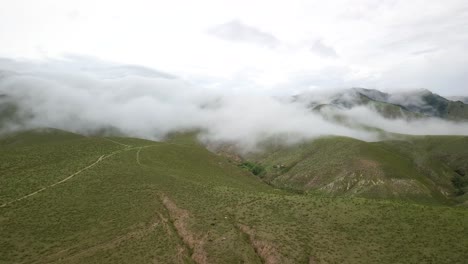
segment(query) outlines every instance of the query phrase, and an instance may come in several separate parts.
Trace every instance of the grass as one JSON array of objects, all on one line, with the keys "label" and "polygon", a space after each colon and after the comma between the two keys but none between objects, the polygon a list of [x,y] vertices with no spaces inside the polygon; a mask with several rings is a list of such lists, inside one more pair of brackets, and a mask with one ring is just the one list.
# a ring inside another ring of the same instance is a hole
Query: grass
[{"label": "grass", "polygon": [[[102,155],[120,151],[71,179],[35,195],[0,208],[0,263],[191,263],[202,260],[208,263],[311,263],[464,263],[468,257],[468,212],[467,208],[430,204],[420,204],[404,201],[378,200],[355,197],[334,197],[318,192],[299,194],[272,187],[247,171],[219,156],[214,155],[195,142],[191,136],[177,136],[166,142],[153,142],[144,140],[123,138],[108,138],[121,144],[115,143],[105,138],[84,137],[55,131],[55,135],[38,131],[16,136],[17,140],[3,139],[0,151],[2,166],[0,170],[1,189],[0,196],[3,202],[8,202],[40,187],[64,178],[72,171],[87,166]],[[311,154],[305,149],[299,154],[291,154],[281,161],[288,166],[298,157]],[[329,151],[348,145],[348,139],[338,139]],[[354,149],[346,149],[343,158],[353,154]],[[16,146],[10,145],[20,139],[25,143]],[[25,179],[18,182],[18,176]],[[362,143],[352,141],[358,146]]]}]

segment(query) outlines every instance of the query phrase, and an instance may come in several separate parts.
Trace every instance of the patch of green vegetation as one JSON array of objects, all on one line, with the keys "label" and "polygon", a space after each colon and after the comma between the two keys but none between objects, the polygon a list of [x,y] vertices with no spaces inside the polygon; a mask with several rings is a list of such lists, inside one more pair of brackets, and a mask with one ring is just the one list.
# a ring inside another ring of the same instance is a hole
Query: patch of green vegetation
[{"label": "patch of green vegetation", "polygon": [[253,174],[257,176],[262,176],[266,172],[264,167],[260,164],[246,161],[247,162],[242,162],[239,166],[242,168],[249,170]]},{"label": "patch of green vegetation", "polygon": [[457,172],[454,177],[453,176],[452,182],[456,190],[456,195],[460,196],[466,193],[465,189],[468,187],[468,177],[463,173]]}]

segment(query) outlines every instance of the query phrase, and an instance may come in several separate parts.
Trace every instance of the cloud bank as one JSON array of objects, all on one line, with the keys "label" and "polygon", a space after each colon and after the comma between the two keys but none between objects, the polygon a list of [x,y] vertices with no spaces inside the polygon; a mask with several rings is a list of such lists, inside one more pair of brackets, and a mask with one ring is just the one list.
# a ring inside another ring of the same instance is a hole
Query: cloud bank
[{"label": "cloud bank", "polygon": [[[2,132],[43,127],[52,127],[85,134],[103,133],[113,131],[129,136],[153,139],[162,139],[171,132],[190,131],[200,131],[199,138],[206,143],[231,143],[246,151],[254,150],[264,139],[281,137],[285,143],[293,143],[303,140],[329,135],[345,136],[370,141],[378,140],[380,135],[376,131],[359,129],[348,124],[334,122],[319,112],[311,110],[306,101],[296,101],[289,98],[278,98],[265,94],[232,94],[217,90],[197,86],[169,74],[138,66],[119,65],[87,58],[68,57],[60,60],[36,61],[17,61],[5,59],[0,59],[0,116],[9,114],[7,107],[13,105],[15,118],[3,118]],[[355,123],[376,127],[393,132],[411,134],[468,134],[468,125],[441,120],[429,119],[413,122],[385,119],[367,107],[358,107],[351,109],[336,109],[336,114],[344,115]],[[310,95],[315,98],[330,96],[318,93]]]}]

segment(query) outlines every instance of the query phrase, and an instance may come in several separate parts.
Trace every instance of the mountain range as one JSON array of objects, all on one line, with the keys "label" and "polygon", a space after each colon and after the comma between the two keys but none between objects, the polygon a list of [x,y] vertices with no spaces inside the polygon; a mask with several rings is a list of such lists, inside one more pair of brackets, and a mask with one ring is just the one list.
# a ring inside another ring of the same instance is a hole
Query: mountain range
[{"label": "mountain range", "polygon": [[467,258],[468,233],[468,131],[452,135],[411,135],[385,131],[372,120],[358,125],[363,119],[353,119],[353,111],[363,109],[365,114],[376,114],[386,120],[404,120],[390,125],[419,124],[451,124],[463,130],[467,117],[467,104],[451,100],[425,90],[401,94],[391,94],[369,89],[355,88],[320,96],[304,94],[285,99],[330,122],[341,129],[352,127],[353,131],[378,134],[374,141],[337,135],[321,135],[311,138],[299,138],[295,135],[266,136],[253,149],[242,149],[234,142],[203,142],[203,130],[173,131],[163,141],[130,137],[116,127],[105,127],[80,134],[35,123],[33,105],[26,108],[9,95],[0,95],[0,221],[0,263],[464,263]]},{"label": "mountain range", "polygon": [[300,101],[308,101],[310,109],[319,110],[325,107],[333,107],[349,109],[354,107],[363,105],[372,107],[386,118],[417,118],[434,117],[457,121],[468,120],[468,106],[466,103],[466,97],[448,97],[448,99],[425,89],[416,90],[407,92],[386,93],[375,89],[355,88],[344,90],[329,94],[325,97],[321,97],[320,100],[315,100],[313,95],[303,94],[295,96],[294,99]]},{"label": "mountain range", "polygon": [[[338,195],[433,202],[447,204],[467,204],[468,200],[468,147],[468,136],[441,135],[435,136],[394,134],[383,131],[382,138],[374,143],[346,137],[327,136],[290,145],[279,144],[273,140],[266,140],[263,144],[263,152],[239,153],[229,146],[222,146],[213,150],[239,164],[247,164],[247,168],[255,168],[262,179],[269,184],[282,188],[303,192],[320,192],[332,195]],[[318,112],[338,123],[356,126],[354,122],[350,124],[342,114],[346,110],[361,107],[371,108],[388,120],[417,120],[438,119],[466,123],[468,116],[468,106],[460,101],[452,101],[424,89],[411,92],[391,94],[365,88],[353,88],[324,96],[318,100],[306,94],[295,96],[292,101],[299,103],[306,103],[311,110]],[[359,128],[365,130],[373,130],[377,128],[365,126]]]}]

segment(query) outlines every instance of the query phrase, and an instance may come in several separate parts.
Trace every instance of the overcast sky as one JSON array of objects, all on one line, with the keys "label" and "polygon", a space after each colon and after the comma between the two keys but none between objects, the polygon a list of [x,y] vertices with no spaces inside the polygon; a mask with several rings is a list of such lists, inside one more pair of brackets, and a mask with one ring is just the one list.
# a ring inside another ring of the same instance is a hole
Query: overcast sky
[{"label": "overcast sky", "polygon": [[468,95],[468,0],[379,0],[276,1],[268,0],[230,1],[214,0],[180,1],[131,0],[127,1],[109,0],[0,0],[0,57],[31,59],[57,58],[69,54],[90,56],[113,62],[144,66],[178,76],[191,83],[212,89],[261,93],[288,94],[319,88],[340,88],[356,86],[381,89],[427,88],[443,95]]}]

